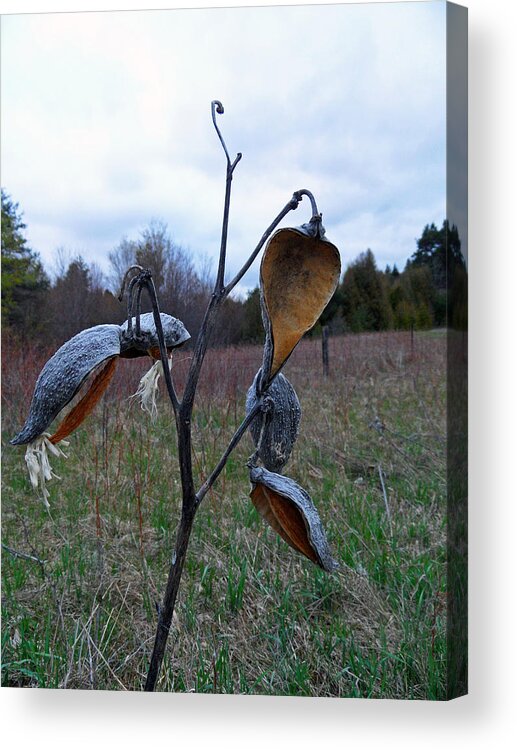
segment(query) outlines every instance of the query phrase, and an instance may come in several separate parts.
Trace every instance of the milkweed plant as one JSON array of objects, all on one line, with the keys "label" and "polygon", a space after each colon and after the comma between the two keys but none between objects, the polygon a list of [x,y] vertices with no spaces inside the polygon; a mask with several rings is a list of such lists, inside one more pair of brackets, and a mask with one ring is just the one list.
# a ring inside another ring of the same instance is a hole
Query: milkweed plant
[{"label": "milkweed plant", "polygon": [[[318,512],[308,492],[283,473],[298,435],[301,409],[295,389],[281,371],[303,335],[313,327],[336,289],[341,269],[339,251],[327,238],[314,197],[307,189],[298,190],[270,225],[244,265],[232,280],[225,282],[226,249],[232,178],[241,153],[231,160],[216,120],[225,111],[220,101],[212,101],[212,120],[226,157],[226,187],[219,259],[215,285],[196,340],[183,394],[177,394],[171,369],[173,351],[191,338],[183,323],[160,310],[151,271],[132,265],[125,274],[119,299],[127,296],[127,320],[121,325],[100,325],[84,330],[65,343],[47,362],[38,377],[25,425],[11,443],[26,446],[25,458],[31,483],[49,506],[48,481],[55,475],[49,461],[67,456],[62,448],[69,449],[67,438],[92,411],[113,378],[119,358],[151,357],[153,365],[141,380],[137,393],[145,409],[156,414],[156,394],[160,376],[164,379],[175,416],[182,503],[174,551],[162,602],[159,608],[156,634],[144,690],[154,691],[159,676],[196,512],[247,429],[256,448],[247,461],[251,486],[250,498],[259,513],[289,546],[329,573],[336,568]],[[192,411],[201,370],[219,308],[253,263],[265,244],[260,269],[260,300],[265,336],[262,364],[246,396],[245,415],[216,466],[201,487],[195,485],[192,466]],[[308,223],[296,228],[275,229],[289,212],[296,209],[305,196],[310,200],[312,215]],[[48,428],[80,391],[84,393],[52,434]],[[153,312],[141,314],[142,292],[148,294]]]}]

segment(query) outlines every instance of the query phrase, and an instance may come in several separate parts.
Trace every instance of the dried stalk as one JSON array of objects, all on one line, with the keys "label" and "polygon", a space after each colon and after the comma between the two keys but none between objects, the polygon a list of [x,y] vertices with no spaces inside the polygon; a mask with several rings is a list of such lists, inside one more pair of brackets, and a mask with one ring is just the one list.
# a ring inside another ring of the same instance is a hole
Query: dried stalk
[{"label": "dried stalk", "polygon": [[238,428],[215,468],[200,488],[196,491],[193,478],[191,425],[194,400],[203,363],[213,329],[218,309],[250,267],[267,240],[283,218],[292,210],[296,209],[304,195],[309,196],[314,216],[317,212],[314,196],[305,189],[297,191],[264,233],[255,249],[236,276],[225,286],[225,267],[232,178],[236,165],[243,156],[239,153],[232,162],[216,121],[216,114],[223,114],[224,110],[220,101],[213,101],[212,106],[212,120],[227,159],[225,197],[218,268],[215,284],[197,339],[182,398],[178,398],[168,364],[157,296],[150,271],[134,265],[125,275],[121,291],[122,296],[129,271],[134,270],[139,272],[128,284],[128,330],[131,330],[133,312],[136,313],[135,332],[138,337],[140,330],[140,305],[142,289],[146,290],[150,298],[159,344],[160,353],[167,389],[175,414],[182,495],[181,516],[164,596],[158,612],[158,623],[144,691],[154,691],[158,680],[167,642],[195,515],[200,504],[224,468],[228,459],[254,418],[267,409],[266,399],[260,399]]},{"label": "dried stalk", "polygon": [[390,536],[393,536],[393,532],[391,516],[388,500],[387,492],[384,480],[384,475],[380,462],[378,465],[378,472],[383,496],[386,513],[387,518],[390,530]]}]

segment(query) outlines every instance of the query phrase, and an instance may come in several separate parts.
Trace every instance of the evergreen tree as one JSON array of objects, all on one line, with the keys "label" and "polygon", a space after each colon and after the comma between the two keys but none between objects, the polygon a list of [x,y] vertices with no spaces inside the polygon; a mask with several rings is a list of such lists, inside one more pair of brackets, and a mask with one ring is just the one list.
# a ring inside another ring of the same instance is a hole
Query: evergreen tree
[{"label": "evergreen tree", "polygon": [[409,265],[415,267],[427,267],[431,270],[434,288],[438,290],[444,290],[448,287],[447,272],[458,264],[464,265],[461,253],[461,243],[456,225],[450,226],[448,220],[444,220],[442,227],[438,229],[434,223],[425,226],[421,236],[417,241],[417,249],[410,258]]},{"label": "evergreen tree", "polygon": [[80,255],[69,263],[68,268],[55,281],[50,294],[50,306],[52,313],[52,326],[54,339],[59,342],[67,340],[82,330],[94,325],[91,314],[92,310],[91,299],[92,289],[90,271],[87,265]]},{"label": "evergreen tree", "polygon": [[392,312],[388,297],[388,288],[383,274],[377,270],[375,259],[372,252],[369,248],[366,252],[360,254],[356,260],[347,267],[341,287],[343,299],[343,312],[346,324],[354,332],[370,330],[378,331],[390,328],[392,324]]},{"label": "evergreen tree", "polygon": [[327,306],[320,317],[319,322],[319,326],[328,325],[333,332],[342,332],[343,328],[343,307],[344,301],[342,285],[338,285],[338,286]]},{"label": "evergreen tree", "polygon": [[257,287],[249,292],[246,300],[243,305],[243,312],[242,337],[243,341],[257,343],[264,340],[264,329],[262,319],[260,301],[260,294],[259,287]]},{"label": "evergreen tree", "polygon": [[3,323],[23,336],[32,335],[42,328],[45,318],[44,310],[49,281],[41,263],[38,254],[29,247],[22,231],[27,227],[22,220],[18,206],[2,188],[1,193],[1,238],[2,282],[1,305]]}]

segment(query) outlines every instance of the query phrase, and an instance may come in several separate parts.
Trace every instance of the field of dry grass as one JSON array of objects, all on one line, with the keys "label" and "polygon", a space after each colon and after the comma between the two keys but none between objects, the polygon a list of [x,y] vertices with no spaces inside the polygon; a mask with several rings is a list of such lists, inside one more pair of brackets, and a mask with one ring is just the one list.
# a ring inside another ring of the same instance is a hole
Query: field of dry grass
[{"label": "field of dry grass", "polygon": [[[330,340],[330,378],[322,377],[320,340],[303,340],[284,370],[300,397],[303,412],[300,436],[285,472],[312,494],[341,570],[329,575],[301,558],[266,526],[251,504],[245,460],[253,448],[249,437],[244,438],[197,515],[159,690],[284,695],[440,699],[445,697],[446,624],[445,337],[439,331],[415,334],[393,332],[339,337]],[[37,373],[51,352],[22,350],[6,342],[3,353],[2,596],[2,684],[13,686],[130,690],[142,690],[156,626],[156,608],[165,584],[179,510],[179,479],[171,408],[162,390],[160,415],[155,423],[130,399],[146,366],[138,360],[121,362],[117,376],[93,415],[70,439],[68,459],[54,460],[53,468],[62,479],[50,482],[50,513],[29,487],[22,450],[7,443],[23,423]],[[208,475],[243,416],[245,393],[262,359],[260,346],[209,352],[195,407],[195,469],[200,482]],[[190,353],[179,352],[174,372],[181,389]]]}]

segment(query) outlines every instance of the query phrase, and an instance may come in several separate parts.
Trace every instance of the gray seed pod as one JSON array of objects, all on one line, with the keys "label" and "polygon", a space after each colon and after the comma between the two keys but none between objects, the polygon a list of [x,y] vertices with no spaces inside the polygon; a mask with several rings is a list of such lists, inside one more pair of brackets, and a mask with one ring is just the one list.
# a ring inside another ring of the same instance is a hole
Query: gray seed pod
[{"label": "gray seed pod", "polygon": [[26,422],[20,433],[10,443],[16,445],[29,443],[44,432],[58,414],[73,398],[90,372],[107,359],[120,354],[120,327],[116,325],[99,325],[81,332],[61,346],[45,365],[38,378]]},{"label": "gray seed pod", "polygon": [[275,531],[292,547],[325,570],[331,572],[339,567],[338,563],[333,559],[326,535],[313,502],[307,492],[291,479],[259,467],[255,467],[250,469],[250,480],[252,484],[251,499],[258,511]]},{"label": "gray seed pod", "polygon": [[[149,350],[158,349],[159,345],[153,313],[145,313],[140,316],[140,337],[136,339],[136,317],[132,318],[132,332],[129,336],[127,319],[120,327],[121,333],[121,357],[126,358],[144,356],[149,353]],[[165,313],[160,314],[166,348],[171,349],[181,345],[191,338],[183,323],[179,320]],[[155,358],[159,358],[159,350],[158,352]]]},{"label": "gray seed pod", "polygon": [[[45,365],[38,378],[25,425],[18,435],[10,443],[14,445],[28,444],[45,432],[52,422],[74,397],[89,374],[97,367],[109,359],[120,356],[129,358],[149,355],[159,359],[158,340],[152,312],[140,316],[141,326],[140,337],[136,338],[135,317],[133,321],[132,333],[128,335],[127,320],[122,326],[114,325],[100,325],[84,330],[65,343],[51,358]],[[166,346],[169,351],[185,342],[191,337],[182,322],[164,313],[160,313]],[[102,384],[98,383],[91,394],[92,398],[99,398],[103,390],[108,385],[113,369],[107,375]],[[85,400],[83,411],[87,415],[89,404]]]},{"label": "gray seed pod", "polygon": [[[258,415],[251,424],[249,429],[260,458],[268,470],[279,473],[287,463],[298,435],[301,413],[301,407],[294,388],[283,374],[278,374],[264,394],[269,397],[273,404],[271,410]],[[246,415],[253,409],[259,397],[258,391],[261,375],[261,370],[259,370],[247,394],[246,403]]]}]

